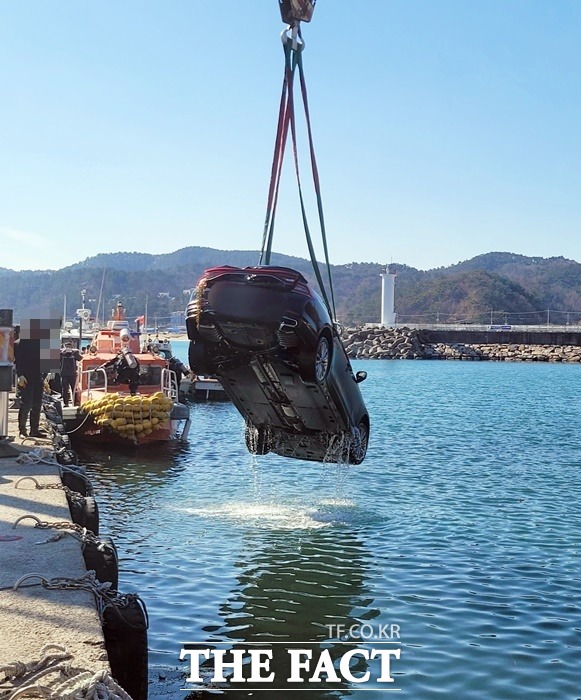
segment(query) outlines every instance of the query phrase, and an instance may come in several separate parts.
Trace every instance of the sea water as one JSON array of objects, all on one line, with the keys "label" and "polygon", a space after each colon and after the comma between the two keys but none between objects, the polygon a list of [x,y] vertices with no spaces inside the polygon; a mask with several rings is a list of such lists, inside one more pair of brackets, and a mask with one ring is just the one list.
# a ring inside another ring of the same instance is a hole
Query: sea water
[{"label": "sea water", "polygon": [[[440,698],[507,700],[536,698],[563,700],[581,698],[581,438],[579,434],[581,366],[560,364],[430,361],[360,361],[352,364],[369,372],[362,389],[372,419],[368,458],[359,466],[319,464],[275,456],[252,457],[245,449],[242,419],[231,403],[191,404],[192,428],[187,446],[152,448],[131,455],[105,451],[82,454],[94,483],[101,514],[101,532],[113,536],[120,554],[120,591],[139,593],[149,611],[150,698],[187,698],[199,685],[186,680],[191,668],[179,655],[186,643],[214,649],[243,648],[275,649],[275,681],[226,691],[226,698],[291,698],[317,700],[347,696],[359,700],[396,696],[413,700]],[[379,659],[353,658],[352,675],[367,678],[364,682],[310,683],[289,687],[280,654],[311,643],[310,649],[327,649],[337,664],[346,650],[400,649],[389,665],[393,682],[379,682]],[[208,683],[212,676],[211,658],[200,671]],[[185,359],[185,345],[177,351]]]}]

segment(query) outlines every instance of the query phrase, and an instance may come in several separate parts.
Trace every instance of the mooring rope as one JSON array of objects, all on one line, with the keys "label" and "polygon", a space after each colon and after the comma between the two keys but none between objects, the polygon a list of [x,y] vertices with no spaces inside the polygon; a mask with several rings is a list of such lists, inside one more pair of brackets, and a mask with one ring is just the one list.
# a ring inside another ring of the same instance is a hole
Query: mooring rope
[{"label": "mooring rope", "polygon": [[88,420],[90,420],[91,416],[90,414],[87,414],[84,418],[82,422],[76,427],[67,431],[66,435],[70,435],[76,432],[81,429]]},{"label": "mooring rope", "polygon": [[142,629],[142,625],[134,625],[126,619],[123,612],[133,602],[137,603],[142,609],[145,629],[149,628],[149,621],[145,605],[140,597],[136,593],[124,594],[110,591],[111,583],[97,581],[95,570],[90,570],[85,574],[77,579],[66,577],[56,577],[49,580],[40,574],[32,573],[23,576],[13,585],[12,590],[17,591],[27,579],[37,579],[41,586],[48,590],[85,590],[93,594],[101,624],[104,624],[104,615],[106,610],[110,609],[129,626],[135,629]]},{"label": "mooring rope", "polygon": [[14,460],[20,464],[45,464],[49,465],[60,466],[58,462],[55,460],[53,452],[51,450],[44,448],[35,448],[28,452],[22,454]]},{"label": "mooring rope", "polygon": [[[0,675],[3,674],[4,678],[0,678],[0,700],[16,700],[24,697],[51,700],[132,700],[131,696],[119,685],[105,668],[96,672],[72,667],[73,654],[69,653],[64,646],[50,644],[40,649],[40,659],[26,663],[18,661],[10,663],[0,668]],[[52,679],[47,678],[50,674],[59,675]]]}]

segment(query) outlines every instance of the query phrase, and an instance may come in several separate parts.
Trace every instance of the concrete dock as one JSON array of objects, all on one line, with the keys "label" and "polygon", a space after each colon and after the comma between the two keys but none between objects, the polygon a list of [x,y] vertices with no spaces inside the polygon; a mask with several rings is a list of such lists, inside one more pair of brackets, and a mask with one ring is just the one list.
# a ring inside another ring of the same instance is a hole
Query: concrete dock
[{"label": "concrete dock", "polygon": [[[90,590],[46,589],[39,578],[28,578],[14,591],[14,586],[21,578],[33,573],[49,580],[60,577],[77,580],[87,574],[80,541],[67,533],[56,541],[46,541],[58,531],[51,529],[39,529],[31,518],[24,520],[14,528],[14,523],[22,516],[33,515],[43,522],[72,522],[65,492],[60,489],[38,489],[32,480],[27,479],[15,487],[21,477],[34,477],[39,485],[62,484],[50,439],[19,439],[17,424],[17,410],[10,409],[9,414],[8,440],[1,441],[5,452],[18,451],[13,455],[0,457],[0,698],[10,698],[10,689],[17,684],[26,685],[26,674],[20,681],[7,679],[7,666],[18,662],[27,664],[30,669],[48,654],[53,660],[45,666],[61,665],[55,658],[66,654],[57,648],[65,649],[73,673],[87,672],[92,675],[103,670],[110,672],[103,634],[94,596]],[[39,683],[51,687],[63,682],[63,678],[54,673],[43,677]],[[39,461],[41,447],[46,458]],[[46,645],[59,645],[53,649]]]}]

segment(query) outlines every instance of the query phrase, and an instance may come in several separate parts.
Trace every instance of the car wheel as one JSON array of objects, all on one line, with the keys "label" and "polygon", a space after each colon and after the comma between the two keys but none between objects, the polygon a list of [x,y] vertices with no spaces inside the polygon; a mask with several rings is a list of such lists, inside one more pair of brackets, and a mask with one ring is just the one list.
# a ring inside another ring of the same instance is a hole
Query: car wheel
[{"label": "car wheel", "polygon": [[350,464],[361,464],[365,458],[367,450],[369,437],[369,431],[367,425],[364,421],[361,421],[354,433],[349,446],[349,451],[348,460]]},{"label": "car wheel", "polygon": [[249,452],[256,455],[265,455],[270,452],[271,440],[270,432],[268,428],[263,426],[257,427],[251,424],[247,423],[245,429],[245,440],[246,446]]},{"label": "car wheel", "polygon": [[209,366],[205,344],[201,341],[191,341],[190,343],[188,355],[189,364],[190,368],[198,374],[211,374],[212,372]]},{"label": "car wheel", "polygon": [[331,343],[327,335],[320,334],[315,350],[303,351],[299,357],[299,373],[302,379],[307,383],[312,383],[321,384],[326,378],[329,372],[331,356]]}]

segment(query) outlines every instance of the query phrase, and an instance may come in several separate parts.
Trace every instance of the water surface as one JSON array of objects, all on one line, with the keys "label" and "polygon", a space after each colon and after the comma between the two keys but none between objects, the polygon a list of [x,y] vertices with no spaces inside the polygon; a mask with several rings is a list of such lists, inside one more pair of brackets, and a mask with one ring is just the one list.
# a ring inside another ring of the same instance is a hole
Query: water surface
[{"label": "water surface", "polygon": [[[195,686],[184,681],[188,666],[178,658],[185,642],[225,648],[257,642],[280,642],[273,666],[281,680],[287,671],[282,653],[296,642],[314,642],[312,649],[329,648],[335,658],[351,647],[331,640],[326,625],[366,624],[374,631],[396,624],[400,635],[389,642],[402,653],[392,664],[394,684],[344,683],[336,689],[260,691],[228,690],[226,698],[372,698],[397,696],[416,700],[447,698],[506,700],[536,698],[563,700],[581,698],[581,512],[580,367],[572,365],[419,361],[360,361],[353,364],[370,375],[362,387],[373,422],[368,458],[358,467],[312,463],[275,456],[251,457],[244,446],[242,419],[230,403],[192,404],[192,428],[189,445],[121,455],[102,451],[83,456],[95,484],[102,517],[102,532],[113,536],[121,554],[120,590],[140,593],[148,608],[152,698],[186,698]],[[360,664],[356,672],[378,676],[378,660]],[[378,639],[354,645],[379,648]]]}]

